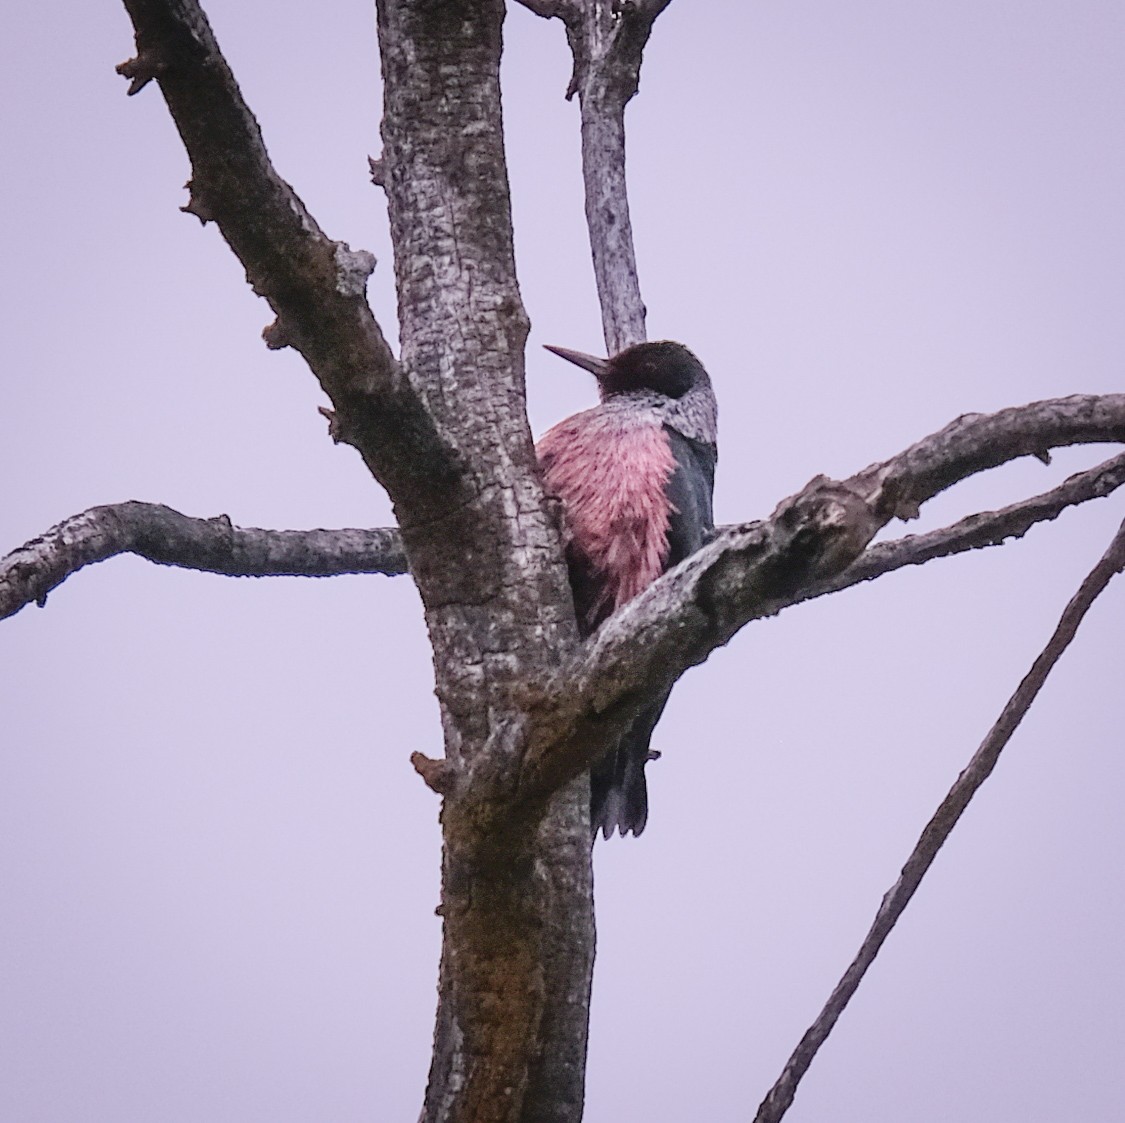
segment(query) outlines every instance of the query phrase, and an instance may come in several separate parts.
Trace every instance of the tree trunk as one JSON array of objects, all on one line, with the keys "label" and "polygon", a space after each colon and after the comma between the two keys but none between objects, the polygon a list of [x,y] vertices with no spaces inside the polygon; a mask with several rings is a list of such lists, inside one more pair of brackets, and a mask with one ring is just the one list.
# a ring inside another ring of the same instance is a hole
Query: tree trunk
[{"label": "tree trunk", "polygon": [[445,734],[445,758],[435,785],[443,790],[443,948],[433,1065],[423,1115],[430,1123],[580,1119],[593,942],[587,796],[579,780],[547,805],[542,801],[501,822],[493,812],[518,786],[517,764],[527,746],[527,687],[547,675],[578,639],[556,533],[537,485],[523,393],[523,349],[528,325],[516,286],[499,91],[502,3],[381,1],[378,11],[385,89],[384,164],[398,287],[403,365],[467,473],[465,501],[399,511],[404,544],[425,605]]}]

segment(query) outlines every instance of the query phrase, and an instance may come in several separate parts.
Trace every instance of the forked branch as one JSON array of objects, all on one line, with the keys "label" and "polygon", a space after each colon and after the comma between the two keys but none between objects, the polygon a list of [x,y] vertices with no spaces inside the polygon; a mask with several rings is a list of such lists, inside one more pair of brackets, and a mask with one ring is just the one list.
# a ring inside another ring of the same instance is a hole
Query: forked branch
[{"label": "forked branch", "polygon": [[[752,620],[774,614],[842,575],[860,556],[879,529],[895,517],[913,517],[924,502],[961,479],[1020,456],[1045,454],[1051,448],[1070,444],[1125,441],[1125,394],[1054,399],[987,415],[967,415],[887,461],[873,465],[841,483],[818,477],[797,495],[782,502],[769,520],[725,530],[709,545],[657,581],[597,631],[557,682],[541,740],[521,778],[522,796],[532,799],[586,768],[597,746],[626,726],[644,704]],[[1097,491],[1108,482],[1099,474],[1070,486]]]},{"label": "forked branch", "polygon": [[[366,573],[398,575],[408,572],[398,528],[379,528],[295,531],[236,527],[225,516],[209,519],[192,518],[163,505],[132,501],[90,509],[71,517],[0,559],[0,620],[31,604],[44,602],[48,593],[83,567],[127,552],[161,564],[233,576],[327,576]],[[1051,490],[996,511],[973,514],[947,527],[870,546],[843,572],[799,590],[783,608],[869,581],[901,568],[976,549],[1002,545],[1006,540],[1024,535],[1035,524],[1053,519],[1066,509],[1110,494],[1125,483],[1124,453],[1084,472],[1077,473]],[[735,533],[739,526],[719,527],[719,534]]]},{"label": "forked branch", "polygon": [[995,723],[930,820],[896,881],[883,899],[872,926],[857,955],[833,991],[821,1013],[802,1038],[780,1076],[760,1106],[754,1123],[779,1123],[792,1103],[798,1084],[837,1021],[971,799],[992,772],[1002,752],[1038,694],[1050,672],[1072,640],[1086,612],[1115,575],[1125,569],[1125,521],[1106,552],[1088,575],[1064,610],[1055,631]]},{"label": "forked branch", "polygon": [[912,535],[871,546],[850,566],[838,576],[808,586],[791,603],[800,603],[871,580],[898,569],[973,550],[1004,544],[1008,539],[1021,537],[1035,524],[1056,518],[1063,510],[1096,498],[1104,498],[1125,484],[1125,453],[1090,469],[1073,475],[1055,488],[997,511],[977,513],[947,527],[920,535]]}]

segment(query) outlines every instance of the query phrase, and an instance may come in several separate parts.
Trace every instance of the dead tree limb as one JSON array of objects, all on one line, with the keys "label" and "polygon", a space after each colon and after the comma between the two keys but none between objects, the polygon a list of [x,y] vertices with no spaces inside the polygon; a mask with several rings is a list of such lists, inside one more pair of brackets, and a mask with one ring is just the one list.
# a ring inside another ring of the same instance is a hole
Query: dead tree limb
[{"label": "dead tree limb", "polygon": [[837,1021],[971,799],[993,771],[1001,753],[1032,704],[1057,661],[1069,645],[1089,608],[1115,575],[1125,569],[1125,525],[1123,521],[1105,554],[1088,574],[1064,610],[1052,636],[1004,708],[1000,716],[933,815],[903,867],[898,880],[885,895],[873,923],[856,956],[833,991],[821,1013],[806,1032],[756,1113],[755,1123],[779,1123],[792,1103],[798,1084]]},{"label": "dead tree limb", "polygon": [[293,531],[235,527],[226,515],[208,519],[191,518],[163,505],[134,501],[92,508],[60,523],[0,560],[0,620],[33,602],[43,606],[49,592],[82,567],[127,552],[160,564],[233,576],[329,576],[352,573],[403,574],[408,569],[396,529],[352,529]]},{"label": "dead tree limb", "polygon": [[542,735],[521,775],[520,800],[532,799],[590,765],[589,742],[618,735],[639,709],[751,620],[771,615],[802,598],[805,590],[841,576],[860,556],[879,529],[893,518],[914,517],[923,503],[960,480],[1020,456],[1045,454],[1051,448],[1071,444],[1125,441],[1125,394],[1047,400],[986,415],[966,415],[887,461],[876,463],[840,483],[818,476],[797,495],[782,502],[770,519],[721,532],[714,541],[656,582],[606,622],[559,675],[542,724]]},{"label": "dead tree limb", "polygon": [[1002,545],[1009,539],[1022,537],[1033,525],[1058,517],[1067,508],[1110,495],[1125,483],[1125,453],[1074,475],[1050,491],[1010,505],[997,511],[973,514],[947,527],[919,535],[912,535],[871,546],[850,566],[836,577],[809,585],[792,603],[800,603],[868,581],[899,569],[972,550]]},{"label": "dead tree limb", "polygon": [[[0,559],[0,620],[31,604],[44,604],[47,594],[81,568],[127,552],[166,565],[231,576],[287,576],[322,577],[346,574],[402,575],[409,572],[397,527],[299,531],[236,527],[224,516],[208,519],[193,518],[160,504],[133,501],[93,508],[69,518]],[[993,512],[979,512],[944,528],[871,546],[843,573],[803,589],[791,603],[799,603],[878,578],[898,569],[971,550],[1001,545],[1008,539],[1022,537],[1033,525],[1056,518],[1063,510],[1112,493],[1125,482],[1125,454],[1072,476],[1052,490]],[[720,534],[737,528],[719,527]]]},{"label": "dead tree limb", "polygon": [[302,354],[333,403],[333,438],[355,446],[371,470],[397,500],[423,504],[432,497],[457,493],[461,477],[451,453],[390,350],[365,298],[366,280],[376,264],[373,255],[329,238],[271,163],[256,119],[246,104],[197,0],[124,0],[136,32],[136,56],[117,69],[131,80],[131,95],[156,79],[192,163],[187,210],[205,221],[213,221],[243,265],[253,290],[268,301],[278,320],[266,332],[269,347],[292,346]]},{"label": "dead tree limb", "polygon": [[655,20],[670,0],[623,3],[619,0],[521,0],[524,6],[543,17],[563,20],[573,57],[573,72],[566,94],[568,100],[577,93],[580,107],[582,164],[586,215],[607,353],[612,354],[646,339],[645,312],[636,264],[625,171],[625,107],[638,90],[642,56]]}]

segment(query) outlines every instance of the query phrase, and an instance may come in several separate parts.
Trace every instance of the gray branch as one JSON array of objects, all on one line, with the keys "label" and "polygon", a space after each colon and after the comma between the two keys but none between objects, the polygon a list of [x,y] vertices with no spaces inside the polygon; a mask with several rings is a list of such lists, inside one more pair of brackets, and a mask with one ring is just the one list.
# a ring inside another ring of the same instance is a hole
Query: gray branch
[{"label": "gray branch", "polygon": [[871,546],[850,566],[835,577],[811,584],[789,603],[796,604],[866,582],[898,569],[971,550],[1001,545],[1009,539],[1021,537],[1035,524],[1053,519],[1069,507],[1107,496],[1125,483],[1125,453],[1092,468],[1073,475],[1054,489],[997,511],[974,514],[944,528],[921,535],[912,535]]},{"label": "gray branch", "polygon": [[329,576],[351,573],[401,574],[408,571],[397,529],[354,529],[293,531],[235,527],[226,515],[208,519],[191,518],[163,505],[135,501],[96,507],[67,519],[0,560],[0,620],[33,602],[43,605],[49,592],[82,567],[127,552],[161,564],[233,576]]},{"label": "gray branch", "polygon": [[1086,612],[1115,575],[1125,569],[1125,525],[1123,521],[1110,546],[1067,605],[1052,636],[1004,708],[995,723],[926,826],[895,883],[883,898],[872,926],[855,957],[812,1026],[808,1029],[758,1110],[754,1123],[779,1123],[792,1103],[798,1084],[846,1006],[973,796],[992,772],[999,757],[1055,665],[1072,640]]},{"label": "gray branch", "polygon": [[191,161],[190,199],[184,209],[205,223],[213,220],[244,267],[253,290],[267,300],[278,318],[264,333],[270,349],[291,346],[302,354],[334,405],[329,428],[334,439],[353,445],[396,502],[425,506],[429,498],[454,494],[461,472],[387,344],[365,298],[366,281],[376,262],[371,255],[330,239],[272,165],[255,118],[244,99],[197,0],[123,0],[136,32],[137,56],[117,68],[130,81],[130,95],[156,79]]},{"label": "gray branch", "polygon": [[[210,519],[190,518],[164,505],[134,502],[96,507],[68,519],[0,559],[0,620],[35,602],[44,604],[47,594],[82,567],[128,552],[157,563],[232,576],[298,576],[313,577],[367,573],[398,575],[408,572],[398,528],[293,531],[235,527],[225,515]],[[975,549],[1001,545],[1010,538],[1020,537],[1035,524],[1056,518],[1066,508],[1108,495],[1125,483],[1124,453],[1089,470],[1075,474],[1054,489],[997,511],[974,514],[946,528],[871,546],[844,572],[799,591],[791,605],[842,590],[904,567]],[[737,526],[720,527],[719,534],[736,532]]]},{"label": "gray branch", "polygon": [[566,96],[578,95],[581,115],[581,144],[586,216],[607,351],[610,355],[646,338],[646,311],[641,295],[634,251],[625,172],[625,107],[638,90],[642,58],[654,21],[670,0],[570,0],[564,3],[547,0],[520,0],[539,16],[560,18],[565,24],[575,66]]},{"label": "gray branch", "polygon": [[[771,615],[792,604],[835,588],[866,579],[862,572],[851,580],[842,577],[890,518],[913,516],[923,502],[963,478],[1023,455],[1044,455],[1050,448],[1080,443],[1125,442],[1125,394],[1048,400],[987,415],[967,415],[887,461],[873,465],[843,482],[817,477],[797,495],[783,501],[768,520],[727,529],[710,544],[655,583],[599,629],[555,683],[540,720],[541,738],[532,748],[521,777],[518,800],[535,799],[583,770],[606,743],[619,734],[645,703],[752,620]],[[1062,486],[1094,496],[1116,478],[1117,462],[1108,476]],[[896,551],[899,564],[908,564],[918,545],[882,547],[884,566]],[[988,538],[978,525],[960,529],[963,539]],[[1015,533],[1024,515],[1010,512],[1005,516]],[[1042,496],[1047,511],[1054,510],[1054,501]]]}]

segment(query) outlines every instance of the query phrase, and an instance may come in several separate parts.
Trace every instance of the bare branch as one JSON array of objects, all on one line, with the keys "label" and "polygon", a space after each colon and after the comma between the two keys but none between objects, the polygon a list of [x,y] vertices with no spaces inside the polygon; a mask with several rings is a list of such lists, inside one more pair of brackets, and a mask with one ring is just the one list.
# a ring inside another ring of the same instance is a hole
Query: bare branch
[{"label": "bare branch", "polygon": [[645,315],[636,266],[625,173],[624,107],[638,90],[642,55],[654,22],[670,0],[568,0],[520,0],[526,7],[544,17],[564,20],[575,66],[566,94],[568,99],[578,93],[581,115],[582,160],[586,215],[607,351],[610,355],[646,338]]},{"label": "bare branch", "polygon": [[848,568],[835,577],[809,586],[789,603],[797,604],[865,582],[901,568],[968,551],[1003,544],[1007,539],[1022,537],[1034,524],[1055,519],[1066,508],[1107,496],[1125,483],[1125,453],[1090,469],[1073,475],[1054,489],[997,511],[973,514],[950,526],[921,535],[911,535],[870,547]]},{"label": "bare branch", "polygon": [[269,159],[257,121],[246,104],[197,0],[124,0],[136,31],[137,56],[117,69],[132,80],[130,94],[157,80],[192,163],[188,212],[215,222],[244,267],[254,291],[267,299],[277,316],[270,346],[291,345],[304,356],[339,414],[341,438],[356,447],[373,473],[398,502],[413,500],[417,505],[456,494],[457,469],[424,408],[396,362],[365,299],[366,280],[375,265],[373,256],[326,237],[291,187],[277,174]]},{"label": "bare branch", "polygon": [[1114,576],[1125,568],[1125,521],[1106,552],[1088,575],[1064,610],[1055,631],[995,723],[930,820],[896,881],[883,899],[872,926],[855,957],[812,1026],[807,1031],[757,1112],[754,1123],[777,1123],[791,1106],[798,1084],[844,1009],[971,799],[992,772],[999,757],[1038,694],[1052,668],[1069,645],[1088,609]]},{"label": "bare branch", "polygon": [[967,415],[887,461],[873,465],[841,483],[817,477],[801,493],[782,502],[770,519],[725,530],[710,544],[656,582],[598,630],[559,679],[546,704],[542,739],[532,750],[521,780],[521,799],[533,799],[577,774],[654,697],[689,667],[699,663],[749,621],[770,615],[813,594],[819,584],[837,578],[860,556],[877,531],[893,517],[913,516],[921,503],[961,479],[1014,458],[1069,444],[1125,441],[1125,394],[1048,400],[987,415]]},{"label": "bare branch", "polygon": [[990,415],[966,414],[887,461],[873,465],[853,477],[849,484],[870,498],[882,518],[915,518],[921,504],[954,484],[974,474],[1022,456],[1033,456],[1044,461],[1052,447],[1080,443],[1119,442],[1118,415],[1125,396],[1119,395],[1074,395],[1006,409]]},{"label": "bare branch", "polygon": [[49,592],[82,567],[124,553],[132,553],[157,563],[234,576],[328,576],[349,573],[380,573],[392,576],[408,572],[397,529],[282,531],[235,527],[226,515],[210,519],[190,518],[166,506],[135,501],[96,507],[65,520],[0,560],[0,620],[33,602],[43,606]]},{"label": "bare branch", "polygon": [[[408,572],[398,528],[294,531],[235,527],[225,516],[209,519],[191,518],[163,505],[134,502],[99,506],[68,519],[0,559],[0,620],[33,602],[43,602],[47,594],[82,567],[127,552],[161,564],[233,576],[327,576],[364,573],[398,575]],[[851,566],[838,575],[800,590],[787,604],[797,604],[872,580],[904,567],[971,550],[1003,544],[1007,539],[1021,537],[1035,524],[1054,519],[1066,508],[1109,495],[1125,483],[1125,453],[1074,476],[1050,491],[996,511],[973,514],[946,528],[869,547]],[[734,533],[739,526],[719,527],[719,534]]]}]

